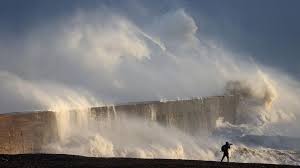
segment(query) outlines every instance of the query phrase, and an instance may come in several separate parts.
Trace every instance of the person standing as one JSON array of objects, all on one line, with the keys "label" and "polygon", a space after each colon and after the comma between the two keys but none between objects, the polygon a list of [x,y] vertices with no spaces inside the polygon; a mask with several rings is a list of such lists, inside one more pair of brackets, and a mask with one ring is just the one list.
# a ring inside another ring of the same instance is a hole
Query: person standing
[{"label": "person standing", "polygon": [[227,162],[229,162],[229,151],[231,145],[233,145],[228,142],[226,142],[221,148],[222,153],[223,151],[223,156],[221,160],[222,163],[223,161],[223,160],[226,156],[227,158]]}]

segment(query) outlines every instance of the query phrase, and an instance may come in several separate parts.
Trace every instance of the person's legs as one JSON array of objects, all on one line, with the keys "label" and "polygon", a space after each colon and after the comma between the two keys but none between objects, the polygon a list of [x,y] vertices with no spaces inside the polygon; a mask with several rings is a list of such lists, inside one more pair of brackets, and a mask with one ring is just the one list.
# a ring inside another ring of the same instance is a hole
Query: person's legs
[{"label": "person's legs", "polygon": [[224,153],[222,158],[221,161],[222,163],[223,161],[223,160],[225,157],[225,153]]},{"label": "person's legs", "polygon": [[226,155],[227,159],[227,162],[229,162],[229,155]]}]

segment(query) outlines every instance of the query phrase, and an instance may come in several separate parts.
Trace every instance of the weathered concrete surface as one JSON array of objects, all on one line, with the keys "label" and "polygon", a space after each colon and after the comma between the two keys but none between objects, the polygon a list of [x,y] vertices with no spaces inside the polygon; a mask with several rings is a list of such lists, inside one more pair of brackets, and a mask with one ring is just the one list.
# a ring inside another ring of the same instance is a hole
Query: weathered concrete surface
[{"label": "weathered concrete surface", "polygon": [[55,139],[57,134],[56,132],[55,115],[51,112],[46,111],[44,112],[36,112],[16,113],[0,114],[0,153],[28,153],[39,152],[42,145],[47,143]]},{"label": "weathered concrete surface", "polygon": [[124,158],[98,158],[78,156],[68,155],[42,154],[29,154],[25,155],[0,155],[0,168],[13,168],[17,167],[36,168],[75,168],[115,168],[119,167],[134,168],[142,168],[140,167],[149,168],[183,168],[187,167],[192,168],[242,168],[295,168],[300,166],[282,165],[263,164],[251,163],[232,163],[208,161],[186,160],[164,159],[146,159]]},{"label": "weathered concrete surface", "polygon": [[[205,132],[211,132],[215,127],[216,121],[219,117],[223,117],[227,121],[234,123],[236,110],[238,103],[238,98],[235,96],[218,96],[199,99],[182,100],[162,102],[158,101],[134,103],[113,106],[95,107],[91,108],[91,114],[90,116],[96,119],[104,119],[108,118],[113,119],[117,117],[137,117],[146,120],[152,120],[166,126],[178,128],[189,134],[197,134]],[[56,140],[58,136],[57,131],[57,127],[55,113],[50,111],[42,111],[38,112],[15,113],[1,114],[0,117],[0,153],[10,154],[31,153],[41,152],[43,146],[52,141]]]},{"label": "weathered concrete surface", "polygon": [[216,121],[219,117],[223,117],[227,121],[231,123],[235,123],[236,110],[238,103],[238,96],[216,96],[207,98],[184,100],[169,101],[163,102],[157,101],[147,102],[133,103],[115,106],[95,107],[91,109],[92,113],[97,118],[114,118],[126,115],[127,116],[132,116],[141,118],[147,120],[152,120],[157,122],[163,125],[172,127],[176,127],[182,130],[187,133],[192,134],[198,134],[200,130],[202,132],[211,132],[215,127]]}]

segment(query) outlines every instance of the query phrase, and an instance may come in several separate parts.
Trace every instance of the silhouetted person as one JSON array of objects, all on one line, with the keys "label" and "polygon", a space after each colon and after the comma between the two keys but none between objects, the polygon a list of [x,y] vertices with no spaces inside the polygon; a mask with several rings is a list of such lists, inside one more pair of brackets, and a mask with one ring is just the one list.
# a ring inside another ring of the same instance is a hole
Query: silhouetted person
[{"label": "silhouetted person", "polygon": [[229,152],[230,146],[233,144],[229,144],[227,141],[226,144],[221,147],[221,151],[223,152],[223,156],[221,162],[223,162],[223,160],[226,156],[227,158],[227,162],[229,162]]}]

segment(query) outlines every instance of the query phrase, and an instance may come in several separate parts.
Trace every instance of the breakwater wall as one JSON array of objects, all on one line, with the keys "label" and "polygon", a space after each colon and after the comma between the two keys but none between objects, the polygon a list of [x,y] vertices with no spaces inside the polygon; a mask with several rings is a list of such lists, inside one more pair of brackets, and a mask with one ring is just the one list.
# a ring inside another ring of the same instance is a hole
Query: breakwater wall
[{"label": "breakwater wall", "polygon": [[35,153],[40,152],[43,145],[48,143],[57,138],[56,118],[54,113],[49,111],[45,111],[41,112],[30,112],[16,113],[0,114],[0,153],[8,154],[31,153]]},{"label": "breakwater wall", "polygon": [[[113,106],[91,107],[89,116],[97,120],[112,119],[126,117],[135,117],[144,120],[149,120],[157,122],[162,125],[168,127],[175,127],[189,134],[194,135],[211,132],[215,129],[216,121],[219,117],[223,117],[226,122],[235,123],[236,110],[239,102],[238,96],[214,96],[216,97],[199,98],[195,99],[183,100],[167,101],[163,102],[159,101],[144,102],[121,104]],[[42,147],[47,144],[57,140],[58,136],[57,119],[54,111],[39,111],[37,112],[12,113],[0,114],[0,153],[10,154],[27,153],[33,153],[42,152]]]},{"label": "breakwater wall", "polygon": [[113,106],[95,107],[91,109],[92,115],[93,117],[101,119],[110,118],[110,119],[126,117],[137,117],[141,119],[155,121],[159,123],[164,126],[171,127],[175,127],[185,132],[193,135],[205,132],[210,132],[215,129],[216,121],[219,117],[223,117],[226,122],[235,123],[236,109],[238,104],[238,100],[237,96],[216,96],[214,97],[200,98],[195,99],[167,101],[163,102],[159,101],[146,102],[130,103],[122,105]]}]

